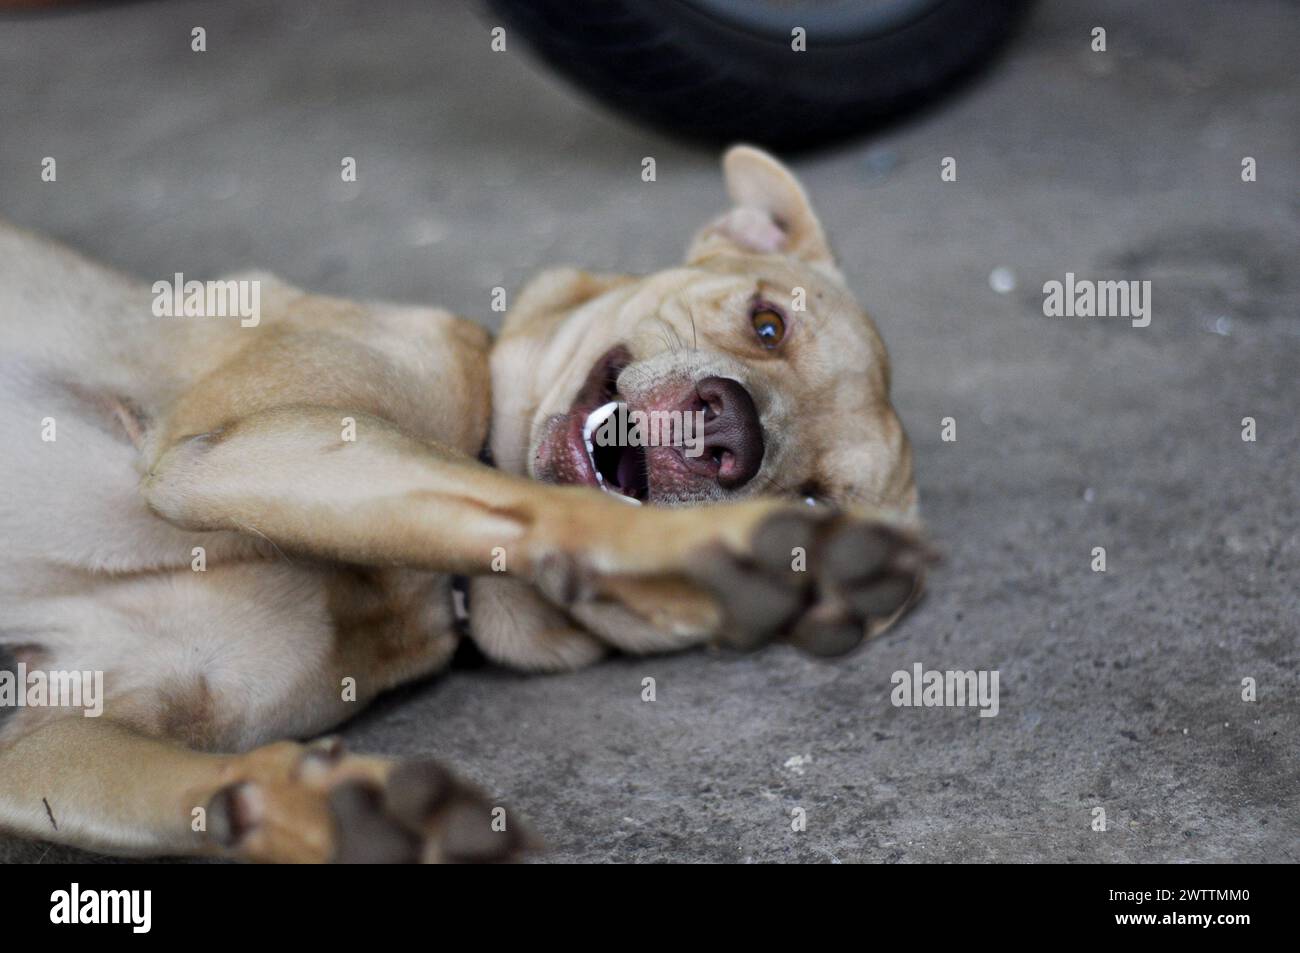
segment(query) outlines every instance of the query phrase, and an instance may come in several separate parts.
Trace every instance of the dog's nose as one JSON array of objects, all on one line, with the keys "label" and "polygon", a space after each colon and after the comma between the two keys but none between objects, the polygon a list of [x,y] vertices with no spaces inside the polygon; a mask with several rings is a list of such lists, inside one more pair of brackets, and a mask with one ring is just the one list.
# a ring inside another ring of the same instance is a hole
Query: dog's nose
[{"label": "dog's nose", "polygon": [[764,453],[764,444],[759,416],[751,395],[739,382],[728,378],[707,377],[697,384],[697,396],[704,404],[705,419],[703,437],[704,456],[717,464],[717,482],[725,489],[736,489],[744,485],[758,473]]}]

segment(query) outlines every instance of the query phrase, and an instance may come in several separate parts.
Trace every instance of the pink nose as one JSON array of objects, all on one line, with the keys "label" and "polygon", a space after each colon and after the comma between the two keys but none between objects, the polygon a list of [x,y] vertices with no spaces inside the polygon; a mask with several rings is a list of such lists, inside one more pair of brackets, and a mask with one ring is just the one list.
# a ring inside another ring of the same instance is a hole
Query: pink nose
[{"label": "pink nose", "polygon": [[764,453],[764,442],[758,413],[752,398],[743,385],[731,378],[709,377],[699,381],[696,390],[697,397],[704,405],[705,420],[703,445],[705,458],[713,461],[717,468],[715,477],[723,489],[737,489],[751,480],[759,471]]}]

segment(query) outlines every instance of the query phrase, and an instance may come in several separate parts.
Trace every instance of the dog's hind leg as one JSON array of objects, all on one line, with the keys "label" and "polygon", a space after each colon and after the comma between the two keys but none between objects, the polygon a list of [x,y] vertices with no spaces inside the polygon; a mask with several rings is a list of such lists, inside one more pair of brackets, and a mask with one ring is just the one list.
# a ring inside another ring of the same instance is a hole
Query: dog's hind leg
[{"label": "dog's hind leg", "polygon": [[201,753],[141,734],[107,720],[70,716],[48,723],[0,748],[0,826],[41,839],[118,854],[204,855],[263,862],[391,862],[484,861],[509,859],[525,840],[513,818],[435,764],[348,755],[333,740],[306,745],[282,741],[235,755]]}]

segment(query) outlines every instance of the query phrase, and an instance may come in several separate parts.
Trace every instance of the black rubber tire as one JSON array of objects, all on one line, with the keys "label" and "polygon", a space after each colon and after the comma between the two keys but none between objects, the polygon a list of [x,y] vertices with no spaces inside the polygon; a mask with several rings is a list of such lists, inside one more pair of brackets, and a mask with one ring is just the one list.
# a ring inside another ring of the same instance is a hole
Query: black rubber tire
[{"label": "black rubber tire", "polygon": [[[920,15],[887,28],[849,33],[822,28],[808,33],[804,53],[791,50],[790,31],[747,27],[708,11],[692,0],[490,0],[489,5],[507,29],[523,36],[550,65],[613,106],[676,133],[713,142],[746,141],[791,151],[857,133],[924,103],[972,73],[1002,45],[1033,0],[937,0]],[[790,14],[790,26],[800,26],[798,13]]]}]

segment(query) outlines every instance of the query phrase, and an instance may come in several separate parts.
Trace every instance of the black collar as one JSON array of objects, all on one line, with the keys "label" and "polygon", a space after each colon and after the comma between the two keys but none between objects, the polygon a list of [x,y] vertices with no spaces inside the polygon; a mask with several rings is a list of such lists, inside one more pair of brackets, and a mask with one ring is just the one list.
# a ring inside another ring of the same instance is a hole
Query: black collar
[{"label": "black collar", "polygon": [[[452,575],[450,579],[450,592],[453,626],[458,635],[465,639],[470,638],[470,578],[463,575]],[[478,461],[487,466],[495,468],[489,440],[485,441],[478,455]]]}]

